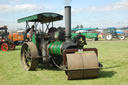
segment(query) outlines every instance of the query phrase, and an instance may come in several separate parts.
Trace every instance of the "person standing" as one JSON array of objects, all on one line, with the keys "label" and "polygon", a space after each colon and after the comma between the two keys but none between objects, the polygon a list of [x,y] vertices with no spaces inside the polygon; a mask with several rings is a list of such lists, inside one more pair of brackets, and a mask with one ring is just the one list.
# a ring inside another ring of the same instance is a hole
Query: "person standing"
[{"label": "person standing", "polygon": [[32,41],[32,37],[34,30],[34,26],[33,24],[29,31],[29,40]]}]

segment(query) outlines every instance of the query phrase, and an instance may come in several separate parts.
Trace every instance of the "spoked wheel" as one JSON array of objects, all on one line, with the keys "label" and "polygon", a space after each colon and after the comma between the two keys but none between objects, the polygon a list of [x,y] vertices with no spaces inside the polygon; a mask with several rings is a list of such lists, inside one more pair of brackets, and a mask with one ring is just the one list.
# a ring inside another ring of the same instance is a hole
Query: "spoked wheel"
[{"label": "spoked wheel", "polygon": [[12,42],[9,46],[10,51],[11,50],[15,50],[15,44],[13,43]]},{"label": "spoked wheel", "polygon": [[35,44],[34,44],[31,42],[26,42],[28,43],[24,43],[21,50],[21,61],[23,66],[25,70],[35,70],[35,69],[39,63],[39,61],[37,57],[38,56],[38,52],[36,47]]},{"label": "spoked wheel", "polygon": [[1,48],[2,51],[8,51],[8,44],[6,43],[2,43]]}]

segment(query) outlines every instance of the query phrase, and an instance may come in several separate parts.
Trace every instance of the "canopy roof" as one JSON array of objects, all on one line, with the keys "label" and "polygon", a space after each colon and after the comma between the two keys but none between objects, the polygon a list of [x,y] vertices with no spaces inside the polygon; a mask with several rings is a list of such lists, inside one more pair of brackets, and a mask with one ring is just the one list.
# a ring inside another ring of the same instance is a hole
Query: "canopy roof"
[{"label": "canopy roof", "polygon": [[0,27],[0,30],[4,30],[8,28]]},{"label": "canopy roof", "polygon": [[40,22],[45,23],[49,22],[58,21],[63,19],[63,16],[59,14],[55,13],[41,13],[39,14],[38,14],[26,17],[19,19],[18,18],[18,23],[25,22]]}]

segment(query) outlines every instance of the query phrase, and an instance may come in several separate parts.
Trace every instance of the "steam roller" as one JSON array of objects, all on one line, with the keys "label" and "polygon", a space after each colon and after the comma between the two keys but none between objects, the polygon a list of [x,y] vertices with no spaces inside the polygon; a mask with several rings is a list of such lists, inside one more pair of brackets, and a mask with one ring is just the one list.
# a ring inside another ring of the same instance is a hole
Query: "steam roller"
[{"label": "steam roller", "polygon": [[[101,64],[98,61],[98,50],[95,48],[84,48],[85,45],[87,45],[86,41],[86,37],[80,34],[79,34],[73,38],[71,38],[71,6],[65,6],[65,26],[64,28],[60,27],[57,28],[53,26],[53,22],[58,21],[63,19],[63,16],[59,14],[55,13],[47,12],[49,13],[42,13],[26,17],[19,19],[18,20],[19,24],[21,22],[26,22],[26,31],[24,37],[24,42],[21,49],[21,62],[24,69],[29,71],[31,70],[35,70],[38,66],[39,64],[43,64],[42,66],[46,65],[50,68],[58,68],[64,70],[67,76],[68,81],[69,80],[76,79],[92,78],[96,78],[98,75],[99,69],[101,68]],[[31,31],[29,30],[33,31],[33,32],[29,38],[27,35],[27,34]],[[34,22],[33,28],[30,28],[31,22],[33,23]],[[36,26],[38,25],[42,26],[42,29],[37,30],[39,26]]]}]

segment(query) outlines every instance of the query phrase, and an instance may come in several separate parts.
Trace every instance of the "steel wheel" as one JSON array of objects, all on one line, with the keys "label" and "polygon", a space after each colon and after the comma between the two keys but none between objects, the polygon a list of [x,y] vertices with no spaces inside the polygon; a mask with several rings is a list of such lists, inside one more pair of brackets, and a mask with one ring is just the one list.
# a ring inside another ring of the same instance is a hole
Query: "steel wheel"
[{"label": "steel wheel", "polygon": [[6,43],[2,43],[1,48],[2,51],[8,51],[8,44]]},{"label": "steel wheel", "polygon": [[94,52],[90,53],[86,52],[85,53],[81,53],[67,54],[67,69],[69,69],[65,71],[67,76],[69,80],[72,79],[77,79],[90,78],[94,78],[98,76],[98,71],[99,71],[98,67],[99,69],[98,64],[98,59],[95,53]]},{"label": "steel wheel", "polygon": [[13,43],[12,42],[9,46],[10,51],[11,50],[15,50],[15,44]]},{"label": "steel wheel", "polygon": [[35,70],[35,69],[39,63],[39,61],[37,57],[38,56],[38,52],[36,47],[35,44],[31,43],[33,42],[27,42],[29,43],[24,43],[21,50],[21,62],[25,70]]}]

